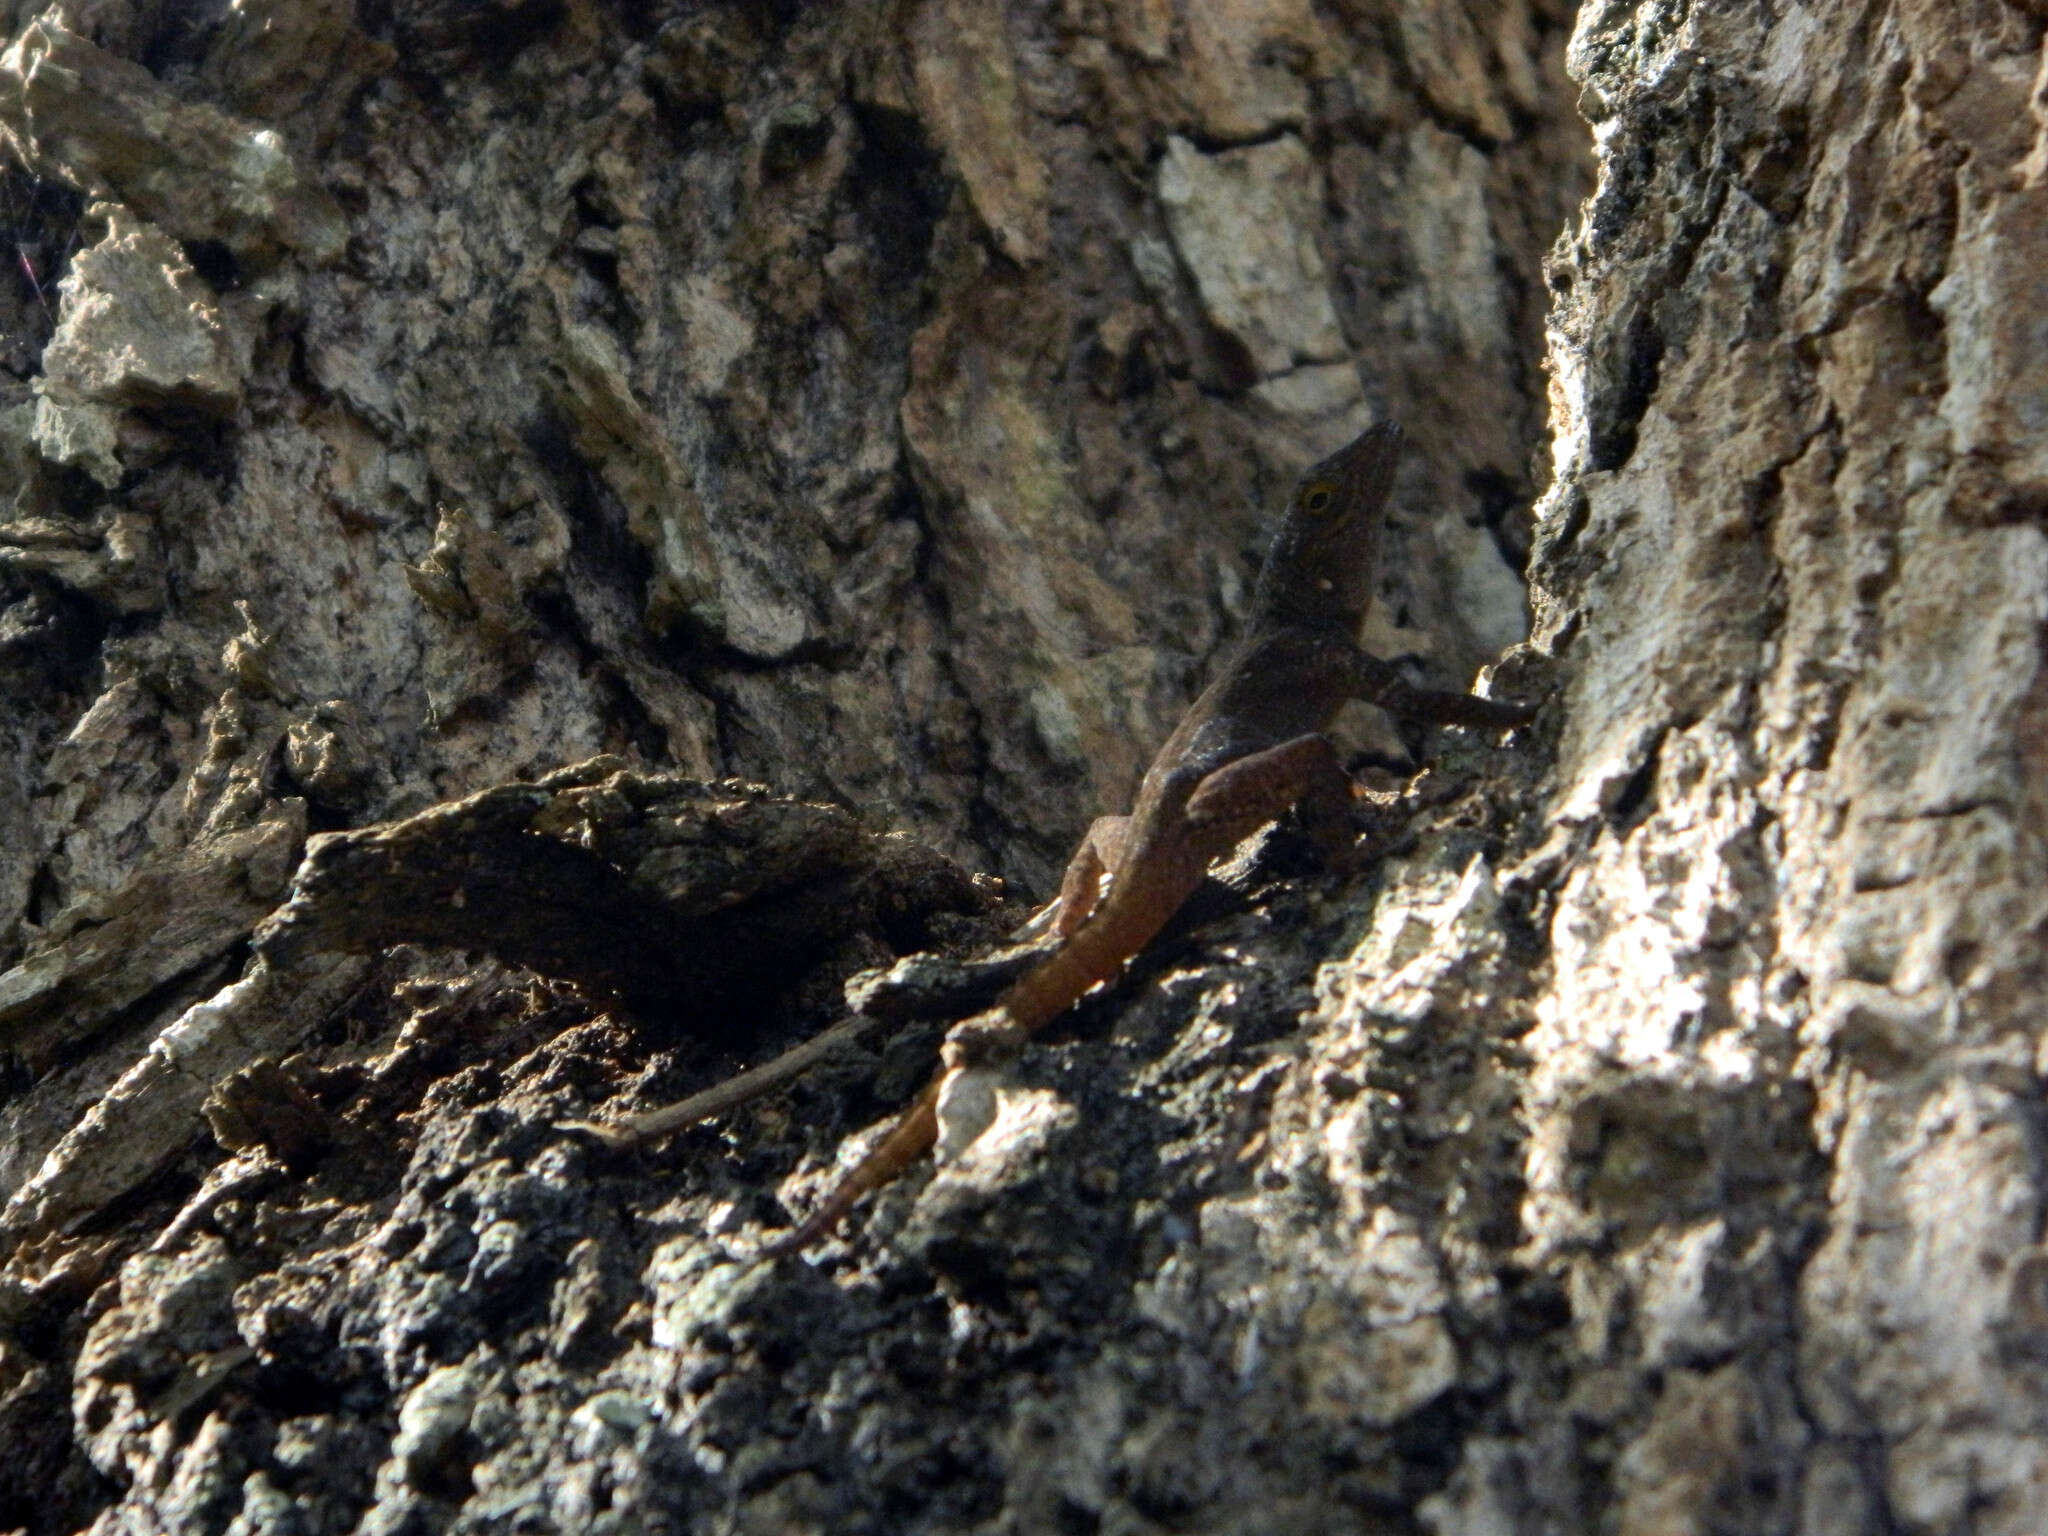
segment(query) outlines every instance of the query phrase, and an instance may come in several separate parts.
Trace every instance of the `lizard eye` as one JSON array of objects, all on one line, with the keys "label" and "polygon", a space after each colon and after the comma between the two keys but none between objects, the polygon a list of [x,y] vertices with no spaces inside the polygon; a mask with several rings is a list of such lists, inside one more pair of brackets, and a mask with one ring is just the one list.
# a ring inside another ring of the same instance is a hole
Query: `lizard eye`
[{"label": "lizard eye", "polygon": [[1334,499],[1334,491],[1329,485],[1318,484],[1306,490],[1301,501],[1302,509],[1311,514],[1321,514],[1329,508]]}]

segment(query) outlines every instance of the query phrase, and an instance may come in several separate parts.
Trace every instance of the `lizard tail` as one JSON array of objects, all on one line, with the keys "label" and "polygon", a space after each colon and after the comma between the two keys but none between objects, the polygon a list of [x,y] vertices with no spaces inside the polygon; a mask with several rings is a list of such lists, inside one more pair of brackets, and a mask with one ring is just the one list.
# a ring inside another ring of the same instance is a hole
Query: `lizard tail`
[{"label": "lizard tail", "polygon": [[798,1227],[766,1248],[765,1255],[771,1258],[797,1252],[828,1235],[863,1196],[888,1183],[932,1147],[936,1139],[936,1106],[944,1076],[943,1070],[935,1076],[880,1143],[828,1193],[820,1205]]},{"label": "lizard tail", "polygon": [[[1199,870],[1178,889],[1161,882],[1113,884],[1108,897],[1057,951],[1013,985],[994,1007],[1020,1035],[1032,1035],[1096,985],[1112,976],[1163,927],[1199,881]],[[829,1192],[816,1210],[791,1232],[765,1249],[768,1258],[798,1252],[829,1234],[865,1195],[887,1184],[933,1147],[937,1138],[936,1104],[947,1072],[942,1067],[882,1141]]]}]

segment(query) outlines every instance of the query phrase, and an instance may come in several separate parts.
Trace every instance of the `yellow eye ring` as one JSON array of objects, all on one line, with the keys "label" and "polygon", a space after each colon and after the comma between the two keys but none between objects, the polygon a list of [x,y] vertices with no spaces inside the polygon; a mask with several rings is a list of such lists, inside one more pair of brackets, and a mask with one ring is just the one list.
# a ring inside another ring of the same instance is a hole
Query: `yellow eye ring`
[{"label": "yellow eye ring", "polygon": [[1326,485],[1318,485],[1306,491],[1302,499],[1302,506],[1305,511],[1312,514],[1319,514],[1327,510],[1334,500],[1334,491]]}]

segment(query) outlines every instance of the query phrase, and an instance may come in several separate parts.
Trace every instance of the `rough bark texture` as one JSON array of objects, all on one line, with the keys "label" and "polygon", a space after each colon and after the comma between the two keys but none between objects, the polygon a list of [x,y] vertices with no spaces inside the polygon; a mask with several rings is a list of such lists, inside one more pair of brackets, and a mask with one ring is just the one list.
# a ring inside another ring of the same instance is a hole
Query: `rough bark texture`
[{"label": "rough bark texture", "polygon": [[[1570,663],[1546,868],[1552,977],[1531,1035],[1528,1259],[1568,1273],[1578,1363],[1566,1422],[1610,1447],[1601,1501],[1624,1530],[2033,1531],[2048,1508],[2048,1377],[2043,1376],[2042,1111],[2044,686],[2048,258],[2042,16],[2035,6],[1910,0],[1890,5],[1587,7],[1570,54],[1602,144],[1601,184],[1552,269],[1554,399],[1561,481],[1546,505],[1536,579],[1552,593],[1540,630]],[[1489,1477],[1553,1482],[1571,1463],[1510,1435],[1459,1474],[1475,1511]]]},{"label": "rough bark texture", "polygon": [[[1816,0],[1808,5],[1536,0],[913,0],[832,5],[70,0],[13,16],[0,57],[0,688],[0,1524],[42,1532],[797,1531],[1668,1533],[2036,1532],[2048,1489],[2048,1249],[2041,1245],[2048,451],[2048,14],[2017,0]],[[828,1025],[901,954],[979,954],[1018,913],[975,868],[1041,894],[1073,835],[1126,794],[1240,612],[1265,503],[1299,464],[1382,414],[1413,436],[1371,645],[1450,687],[1523,633],[1525,559],[1538,622],[1510,679],[1552,702],[1509,751],[1449,731],[1428,752],[1361,710],[1345,745],[1377,774],[1366,872],[1319,878],[1284,828],[1253,846],[1128,975],[1025,1054],[942,1164],[886,1192],[810,1259],[753,1260],[830,1181],[841,1146],[924,1080],[939,1026],[915,1017],[714,1124],[623,1154],[560,1124],[677,1099]],[[1546,309],[1554,474],[1536,483]]]}]

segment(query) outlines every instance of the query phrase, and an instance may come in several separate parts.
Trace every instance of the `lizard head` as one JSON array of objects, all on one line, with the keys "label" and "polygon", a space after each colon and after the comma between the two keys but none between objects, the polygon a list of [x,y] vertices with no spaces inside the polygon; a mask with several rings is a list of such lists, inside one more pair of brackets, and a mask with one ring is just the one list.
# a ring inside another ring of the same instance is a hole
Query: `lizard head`
[{"label": "lizard head", "polygon": [[1307,469],[1296,482],[1260,576],[1253,604],[1255,614],[1291,622],[1333,622],[1355,628],[1369,605],[1380,529],[1403,439],[1401,429],[1390,421],[1372,426],[1346,446]]}]

